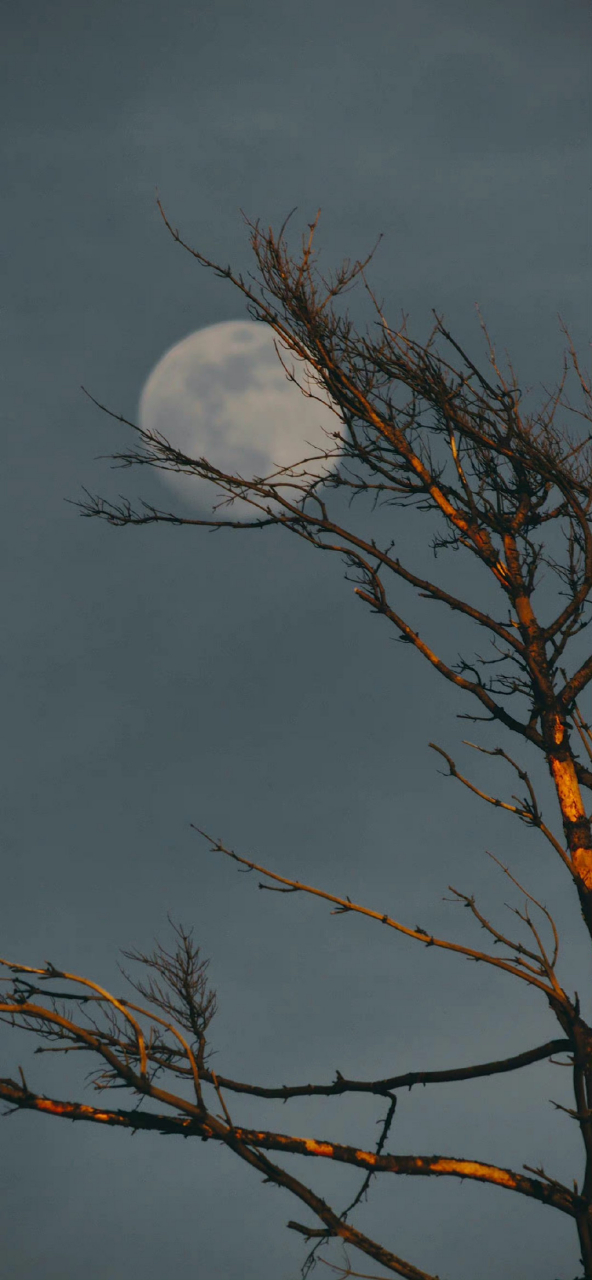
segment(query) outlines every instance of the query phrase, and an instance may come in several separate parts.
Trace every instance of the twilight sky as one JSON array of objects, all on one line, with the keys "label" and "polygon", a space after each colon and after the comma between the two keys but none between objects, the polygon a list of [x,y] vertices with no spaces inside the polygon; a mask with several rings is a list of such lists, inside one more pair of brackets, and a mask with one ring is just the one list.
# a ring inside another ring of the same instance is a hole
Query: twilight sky
[{"label": "twilight sky", "polygon": [[[3,323],[4,383],[3,837],[2,954],[27,963],[50,961],[121,989],[118,950],[167,940],[167,913],[196,929],[220,1000],[212,1035],[218,1072],[271,1084],[442,1067],[517,1053],[558,1033],[545,1007],[502,977],[420,949],[306,899],[258,894],[253,880],[204,850],[188,826],[193,821],[272,867],[451,935],[465,924],[442,898],[450,882],[500,905],[508,895],[484,848],[510,860],[567,923],[565,981],[590,971],[558,871],[535,840],[440,777],[428,740],[454,750],[465,732],[453,715],[467,708],[357,603],[338,565],[276,532],[242,536],[165,528],[117,530],[80,518],[66,502],[82,489],[172,502],[156,475],[111,472],[103,456],[128,440],[83,397],[80,387],[132,418],[143,383],[162,352],[200,326],[247,317],[233,287],[202,270],[170,240],[155,207],[156,188],[172,221],[203,253],[245,272],[252,265],[241,211],[276,226],[295,204],[298,231],[322,208],[319,240],[327,266],[365,254],[383,231],[370,276],[393,322],[407,310],[412,334],[426,335],[435,306],[476,355],[481,353],[476,302],[526,385],[555,382],[561,359],[560,312],[583,356],[590,333],[590,8],[583,0],[298,0],[30,2],[4,7],[1,74],[6,277]],[[296,1280],[307,1247],[283,1224],[304,1211],[214,1145],[118,1134],[19,1114],[3,1122],[0,1173],[1,1274],[14,1280],[160,1280],[183,1274],[199,1280]],[[572,1280],[579,1265],[567,1219],[506,1193],[450,1181],[386,1179],[355,1221],[406,1258],[451,1280]],[[578,1174],[579,1151],[567,1119],[547,1104],[564,1089],[561,1070],[540,1064],[508,1079],[412,1093],[401,1100],[390,1146],[399,1152],[441,1152],[517,1166],[543,1164],[559,1178]],[[275,1110],[246,1105],[236,1120],[371,1146],[384,1107],[298,1104]],[[23,1064],[32,1087],[69,1098],[82,1093],[73,1064],[32,1056],[33,1043],[2,1035],[2,1076]],[[293,1167],[340,1210],[358,1187],[359,1175],[295,1158]],[[453,658],[455,638],[448,621],[436,618],[433,634]],[[363,317],[363,299],[351,296],[351,312]]]}]

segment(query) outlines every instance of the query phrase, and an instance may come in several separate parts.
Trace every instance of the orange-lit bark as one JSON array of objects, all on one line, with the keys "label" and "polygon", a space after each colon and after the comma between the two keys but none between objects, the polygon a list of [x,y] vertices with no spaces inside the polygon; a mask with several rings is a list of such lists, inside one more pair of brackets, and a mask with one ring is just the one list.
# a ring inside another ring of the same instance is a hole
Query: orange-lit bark
[{"label": "orange-lit bark", "polygon": [[[223,518],[194,518],[89,497],[80,510],[118,525],[164,522],[195,527],[247,529],[276,525],[344,561],[359,599],[392,624],[398,637],[470,701],[468,719],[494,721],[536,749],[553,779],[565,840],[544,820],[530,775],[499,746],[477,748],[511,763],[528,794],[505,801],[462,776],[449,753],[437,747],[453,775],[479,797],[539,831],[576,885],[584,920],[592,937],[592,833],[580,789],[592,786],[592,770],[577,759],[568,736],[573,723],[592,762],[592,739],[575,702],[592,677],[592,659],[570,649],[571,641],[588,623],[584,609],[592,599],[592,449],[553,418],[562,398],[568,362],[558,388],[533,415],[525,412],[517,379],[503,374],[484,326],[491,371],[483,375],[438,318],[426,344],[388,326],[364,276],[365,262],[348,263],[328,282],[314,267],[312,223],[299,260],[292,259],[285,236],[249,223],[261,280],[236,275],[185,245],[163,214],[168,229],[199,263],[237,286],[254,318],[269,324],[285,348],[312,364],[320,392],[329,394],[338,411],[335,434],[314,458],[295,460],[295,468],[248,480],[181,453],[163,438],[111,413],[132,429],[139,444],[115,456],[119,462],[184,472],[210,483],[230,501]],[[113,1111],[39,1097],[11,1081],[0,1082],[0,1096],[18,1108],[132,1130],[141,1128],[223,1142],[269,1182],[287,1189],[316,1214],[324,1228],[288,1224],[306,1236],[339,1236],[406,1280],[436,1280],[357,1231],[344,1219],[365,1194],[371,1174],[466,1178],[534,1198],[576,1219],[586,1279],[592,1280],[592,1030],[581,1016],[579,998],[567,993],[558,977],[559,932],[548,908],[504,866],[527,905],[516,912],[522,931],[508,937],[467,893],[450,889],[486,934],[488,951],[454,942],[337,895],[275,873],[213,841],[213,847],[271,881],[258,886],[275,892],[311,894],[332,904],[334,914],[356,912],[413,941],[493,967],[537,990],[555,1014],[566,1037],[510,1059],[442,1072],[407,1073],[367,1082],[345,1080],[339,1072],[333,1084],[276,1089],[241,1084],[205,1069],[205,1034],[196,1029],[196,1001],[185,999],[184,975],[173,974],[173,1004],[156,985],[147,996],[167,1015],[173,1007],[190,1041],[166,1019],[109,995],[89,981],[108,1029],[96,1034],[61,1015],[57,992],[27,986],[31,975],[52,980],[57,972],[11,967],[16,978],[12,1001],[0,1002],[0,1015],[64,1047],[103,1056],[102,1088],[114,1084],[177,1114]],[[535,1178],[484,1162],[439,1155],[394,1155],[385,1150],[399,1087],[467,1079],[518,1069],[561,1049],[569,1053],[575,1104],[568,1114],[579,1126],[587,1156],[580,1193],[541,1174]],[[367,1091],[390,1099],[375,1152],[318,1139],[243,1128],[233,1122],[223,1090],[274,1098]],[[418,573],[415,540],[408,541],[406,565],[392,555],[396,525],[380,547],[364,521],[377,505],[414,507],[434,552],[453,547],[463,562],[453,581],[466,599]],[[265,1150],[345,1163],[365,1173],[357,1199],[341,1216],[284,1169],[271,1164]],[[494,649],[464,658],[446,648],[442,630],[433,644],[426,623],[418,630],[399,590],[400,584],[477,627]],[[378,336],[372,326],[361,336],[333,305],[357,278],[362,279],[376,308]],[[495,595],[486,613],[478,607],[464,557],[487,573]],[[560,610],[542,627],[553,593],[544,602],[537,592],[548,574],[562,597]],[[570,342],[571,359],[586,403],[581,417],[591,424],[590,389]],[[159,1086],[160,1072],[190,1088],[193,1082],[196,1104]],[[207,1112],[201,1084],[214,1085],[223,1116]],[[232,501],[237,497],[252,505],[252,520],[232,520]],[[434,347],[441,336],[462,358],[460,369]],[[144,961],[171,985],[171,966],[146,956]],[[341,520],[356,498],[359,517],[350,529]],[[332,492],[346,488],[350,502],[331,509]],[[53,1001],[51,1009],[32,1003],[33,994]]]},{"label": "orange-lit bark", "polygon": [[592,840],[589,821],[584,804],[577,776],[572,752],[569,747],[565,722],[556,714],[551,728],[553,743],[549,750],[549,763],[554,781],[568,846],[573,865],[574,873],[587,892],[592,893]]},{"label": "orange-lit bark", "polygon": [[17,1107],[73,1121],[86,1121],[130,1130],[145,1129],[188,1137],[192,1135],[222,1141],[228,1140],[263,1150],[281,1151],[348,1164],[364,1170],[410,1176],[451,1176],[495,1185],[550,1205],[571,1216],[576,1216],[578,1200],[569,1189],[554,1183],[550,1184],[483,1162],[436,1155],[426,1156],[384,1155],[332,1142],[234,1126],[227,1129],[209,1115],[200,1118],[154,1115],[144,1112],[111,1111],[80,1104],[39,1097],[13,1081],[1,1080],[0,1096]]}]

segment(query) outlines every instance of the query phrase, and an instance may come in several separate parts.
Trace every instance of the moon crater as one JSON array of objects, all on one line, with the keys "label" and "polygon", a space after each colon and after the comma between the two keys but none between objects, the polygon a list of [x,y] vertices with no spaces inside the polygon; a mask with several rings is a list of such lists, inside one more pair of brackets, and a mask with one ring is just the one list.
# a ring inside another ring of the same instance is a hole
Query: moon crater
[{"label": "moon crater", "polygon": [[[290,467],[317,452],[324,452],[332,443],[328,436],[339,430],[340,423],[325,391],[315,385],[312,367],[284,348],[281,355],[287,368],[320,399],[307,398],[287,377],[274,345],[275,334],[268,324],[251,321],[227,321],[198,330],[174,345],[162,356],[145,383],[139,402],[139,422],[142,430],[161,435],[184,454],[195,459],[206,458],[214,467],[245,479],[268,475],[280,468]],[[220,490],[202,477],[164,470],[159,474],[190,506],[211,509],[220,499]],[[242,517],[253,508],[236,500],[231,510]],[[319,475],[328,471],[330,463],[319,461]]]}]

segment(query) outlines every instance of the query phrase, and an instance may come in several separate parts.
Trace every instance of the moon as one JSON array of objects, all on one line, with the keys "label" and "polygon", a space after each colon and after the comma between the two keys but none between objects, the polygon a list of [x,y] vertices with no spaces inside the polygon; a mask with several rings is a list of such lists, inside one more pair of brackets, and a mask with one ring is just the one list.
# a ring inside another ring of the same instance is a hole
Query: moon
[{"label": "moon", "polygon": [[[160,359],[144,384],[139,403],[139,425],[144,431],[158,433],[189,457],[205,458],[217,468],[246,479],[270,474],[279,468],[293,465],[336,444],[326,437],[337,432],[342,424],[326,392],[315,384],[311,366],[280,346],[285,366],[320,399],[309,399],[289,380],[274,348],[275,333],[268,324],[252,321],[226,321],[197,330],[170,348]],[[159,475],[190,506],[210,509],[220,500],[221,491],[201,477],[163,470]],[[228,511],[241,517],[254,511],[248,504],[237,499]],[[331,469],[331,463],[319,463],[319,475]]]}]

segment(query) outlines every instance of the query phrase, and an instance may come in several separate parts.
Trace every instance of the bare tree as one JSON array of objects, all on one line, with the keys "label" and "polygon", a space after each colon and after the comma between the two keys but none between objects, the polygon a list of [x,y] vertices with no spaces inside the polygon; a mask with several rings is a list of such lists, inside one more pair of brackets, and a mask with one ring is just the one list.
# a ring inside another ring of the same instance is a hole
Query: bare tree
[{"label": "bare tree", "polygon": [[[592,787],[592,733],[578,705],[592,675],[592,659],[578,638],[588,625],[592,578],[591,389],[568,333],[561,380],[537,410],[526,413],[514,371],[503,372],[484,325],[490,367],[484,375],[438,317],[425,344],[409,338],[405,317],[397,330],[391,329],[365,275],[366,262],[345,263],[333,276],[321,276],[314,247],[315,220],[297,255],[290,253],[285,223],[278,234],[249,223],[258,274],[246,280],[185,245],[163,215],[171,234],[203,266],[232,282],[246,298],[250,316],[273,327],[279,351],[307,361],[313,376],[300,387],[307,396],[329,397],[335,409],[335,431],[322,449],[269,476],[251,478],[222,472],[205,459],[185,456],[164,438],[126,422],[135,434],[132,448],[117,455],[118,462],[186,473],[212,482],[226,508],[200,519],[86,495],[82,513],[120,525],[159,523],[247,530],[283,529],[344,561],[358,597],[465,697],[466,718],[486,721],[538,752],[552,781],[562,826],[555,831],[544,819],[531,777],[505,746],[475,748],[500,758],[515,776],[522,794],[505,801],[461,774],[452,756],[435,745],[451,776],[482,799],[536,830],[565,868],[566,895],[573,891],[586,930],[592,936],[592,832],[582,793]],[[96,1089],[126,1088],[145,1108],[111,1109],[44,1097],[22,1080],[1,1080],[0,1095],[14,1107],[135,1131],[143,1129],[222,1143],[272,1184],[285,1188],[312,1214],[312,1222],[287,1224],[314,1244],[306,1265],[313,1263],[320,1245],[336,1238],[407,1280],[434,1280],[427,1272],[356,1228],[349,1219],[375,1174],[466,1178],[535,1199],[574,1221],[586,1279],[592,1280],[592,1028],[558,975],[559,934],[549,910],[504,867],[520,897],[513,936],[492,922],[470,894],[451,890],[489,937],[486,949],[474,948],[269,869],[214,840],[212,849],[259,874],[261,889],[313,895],[330,903],[334,913],[358,913],[419,944],[479,961],[542,996],[558,1023],[557,1037],[508,1058],[445,1070],[354,1080],[338,1075],[328,1083],[266,1087],[216,1074],[208,1056],[208,1028],[216,1007],[202,959],[189,934],[178,929],[174,948],[139,957],[148,975],[125,999],[51,965],[41,968],[3,961],[7,986],[0,1008],[4,1021],[42,1037],[44,1051],[81,1052],[97,1060]],[[565,1119],[580,1128],[584,1171],[567,1187],[540,1168],[511,1169],[457,1156],[396,1154],[387,1147],[399,1090],[419,1084],[458,1082],[517,1071],[558,1054],[571,1066],[574,1099]],[[388,1108],[375,1150],[243,1126],[235,1113],[241,1095],[281,1100],[362,1093],[383,1097]],[[429,578],[371,533],[376,506],[419,512],[427,546],[475,559],[480,577],[457,573],[453,581],[476,595],[448,590],[439,564]],[[490,647],[470,660],[446,658],[401,612],[400,583],[478,628]],[[360,1191],[345,1211],[336,1210],[274,1158],[292,1153],[350,1165],[364,1175]],[[339,300],[359,278],[376,310],[375,326],[358,333]],[[251,504],[252,518],[232,518],[235,499]],[[568,376],[574,379],[579,399],[574,406],[565,393]],[[339,1275],[363,1274],[326,1262]],[[567,430],[568,412],[584,423]],[[481,604],[488,581],[490,607]]]}]

